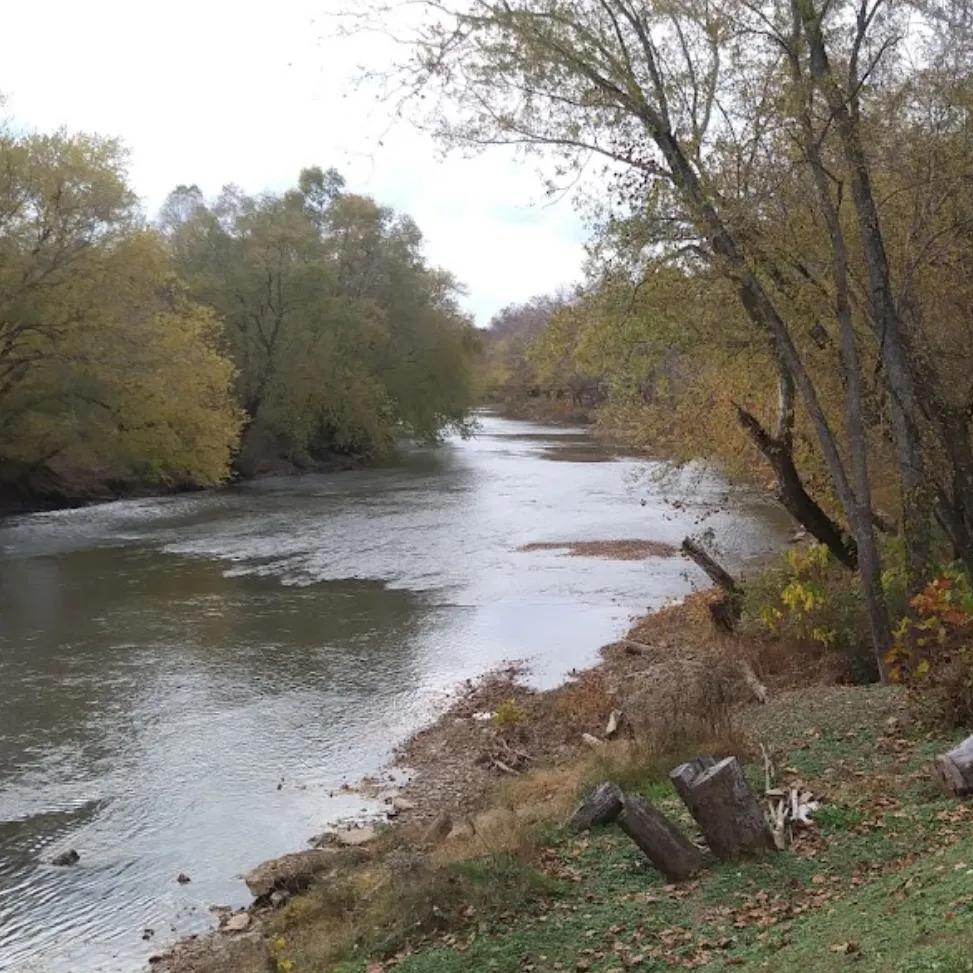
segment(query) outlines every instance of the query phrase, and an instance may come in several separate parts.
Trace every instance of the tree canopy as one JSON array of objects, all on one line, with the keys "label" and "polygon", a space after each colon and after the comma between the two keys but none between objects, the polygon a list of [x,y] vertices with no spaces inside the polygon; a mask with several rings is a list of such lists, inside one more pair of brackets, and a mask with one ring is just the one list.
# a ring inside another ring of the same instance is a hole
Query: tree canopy
[{"label": "tree canopy", "polygon": [[450,429],[466,430],[472,399],[471,363],[477,344],[471,322],[458,309],[459,286],[449,275],[424,263],[421,233],[412,221],[362,196],[346,193],[339,173],[307,168],[291,192],[250,197],[230,186],[209,203],[196,186],[179,186],[168,198],[155,225],[147,221],[127,180],[125,148],[115,139],[59,131],[51,134],[24,133],[0,128],[0,495],[33,501],[93,498],[132,491],[215,485],[236,469],[247,474],[280,465],[309,465],[337,453],[374,457],[401,436],[433,441]]},{"label": "tree canopy", "polygon": [[237,392],[246,416],[242,458],[245,468],[257,469],[280,458],[299,465],[309,464],[335,452],[370,456],[387,448],[398,435],[433,441],[448,429],[466,429],[471,399],[471,359],[476,346],[473,324],[457,309],[458,286],[449,274],[427,266],[421,254],[422,236],[413,221],[367,198],[346,192],[339,174],[313,169],[302,171],[297,188],[283,194],[249,197],[230,186],[210,204],[182,187],[171,196],[163,209],[167,241],[177,270],[194,298],[222,320],[224,348],[238,368]]}]

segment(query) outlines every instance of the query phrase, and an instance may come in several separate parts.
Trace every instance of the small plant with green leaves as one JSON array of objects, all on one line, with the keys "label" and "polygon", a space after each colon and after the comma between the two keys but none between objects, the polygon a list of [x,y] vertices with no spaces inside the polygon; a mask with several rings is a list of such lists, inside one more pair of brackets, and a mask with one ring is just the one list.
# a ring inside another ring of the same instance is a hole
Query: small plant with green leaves
[{"label": "small plant with green leaves", "polygon": [[527,720],[527,715],[523,708],[519,705],[515,699],[511,698],[502,702],[498,705],[493,718],[494,722],[498,727],[505,728],[515,727],[524,724]]}]

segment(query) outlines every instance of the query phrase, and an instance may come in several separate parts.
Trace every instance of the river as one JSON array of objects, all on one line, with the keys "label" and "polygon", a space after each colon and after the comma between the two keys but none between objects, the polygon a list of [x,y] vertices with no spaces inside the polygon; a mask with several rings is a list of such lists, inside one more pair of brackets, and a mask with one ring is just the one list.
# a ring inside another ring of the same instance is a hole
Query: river
[{"label": "river", "polygon": [[[619,562],[516,550],[531,541],[642,538],[678,543],[724,490],[713,475],[692,482],[689,501],[675,509],[662,500],[649,463],[606,455],[579,431],[487,418],[475,439],[406,452],[394,467],[322,476],[272,478],[218,491],[9,518],[0,522],[0,969],[46,973],[130,973],[174,936],[207,928],[211,904],[242,905],[249,899],[240,872],[267,858],[297,849],[328,822],[369,808],[361,799],[337,789],[386,763],[394,745],[437,711],[447,689],[505,659],[526,659],[538,684],[549,685],[596,659],[598,646],[622,633],[630,616],[686,593],[698,578],[680,558]],[[728,509],[707,520],[735,563],[763,555],[779,543],[785,522],[769,504],[737,495]],[[72,846],[82,857],[72,869],[46,865],[45,858]]]}]

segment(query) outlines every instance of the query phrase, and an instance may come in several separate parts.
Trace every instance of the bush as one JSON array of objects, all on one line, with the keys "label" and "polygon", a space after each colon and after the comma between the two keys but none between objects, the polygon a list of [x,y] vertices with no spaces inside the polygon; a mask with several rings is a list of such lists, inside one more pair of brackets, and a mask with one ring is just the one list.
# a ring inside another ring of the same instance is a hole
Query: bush
[{"label": "bush", "polygon": [[[777,640],[795,643],[814,659],[829,657],[839,660],[840,677],[855,683],[875,682],[878,675],[859,587],[859,578],[834,560],[825,545],[813,544],[790,548],[779,564],[748,580],[745,590],[743,609],[743,625],[749,629],[768,634]],[[890,573],[886,579],[889,588],[898,587],[897,575]]]},{"label": "bush", "polygon": [[954,566],[946,569],[911,600],[909,613],[903,616],[896,628],[894,646],[887,659],[890,679],[909,687],[909,705],[913,716],[921,725],[945,731],[973,726],[973,586],[964,569]]}]

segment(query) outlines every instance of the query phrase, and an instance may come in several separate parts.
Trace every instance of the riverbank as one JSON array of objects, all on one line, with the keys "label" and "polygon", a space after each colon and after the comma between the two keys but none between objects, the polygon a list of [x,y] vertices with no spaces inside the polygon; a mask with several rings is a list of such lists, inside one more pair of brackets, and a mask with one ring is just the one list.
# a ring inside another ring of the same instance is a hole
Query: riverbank
[{"label": "riverbank", "polygon": [[11,516],[82,508],[120,501],[162,497],[219,490],[237,484],[276,477],[304,474],[329,474],[361,469],[365,461],[337,454],[315,464],[301,467],[282,461],[266,464],[247,471],[235,470],[225,482],[215,486],[205,487],[185,482],[162,484],[144,484],[136,482],[103,482],[93,478],[87,481],[55,482],[16,487],[0,485],[0,520]]},{"label": "riverbank", "polygon": [[[326,851],[326,863],[304,893],[278,896],[279,910],[256,906],[244,932],[218,935],[183,944],[157,965],[169,973],[255,973],[266,970],[374,973],[395,968],[402,973],[604,971],[771,965],[775,971],[842,970],[853,959],[859,969],[901,973],[969,970],[972,863],[973,807],[941,798],[930,781],[929,758],[950,743],[911,731],[897,690],[829,685],[786,645],[715,634],[707,621],[706,594],[640,619],[623,641],[605,647],[601,663],[547,693],[529,690],[511,668],[464,687],[446,713],[403,746],[398,759],[418,772],[397,798],[391,823],[362,848]],[[709,861],[701,877],[683,885],[666,884],[614,826],[575,836],[563,824],[584,787],[609,778],[648,797],[684,826],[692,826],[666,778],[672,765],[700,753],[755,759],[763,745],[788,783],[810,788],[822,804],[813,824],[777,857],[740,866]],[[739,664],[749,665],[769,687],[769,702],[756,704]],[[606,731],[620,711],[625,730],[608,740]]]}]

